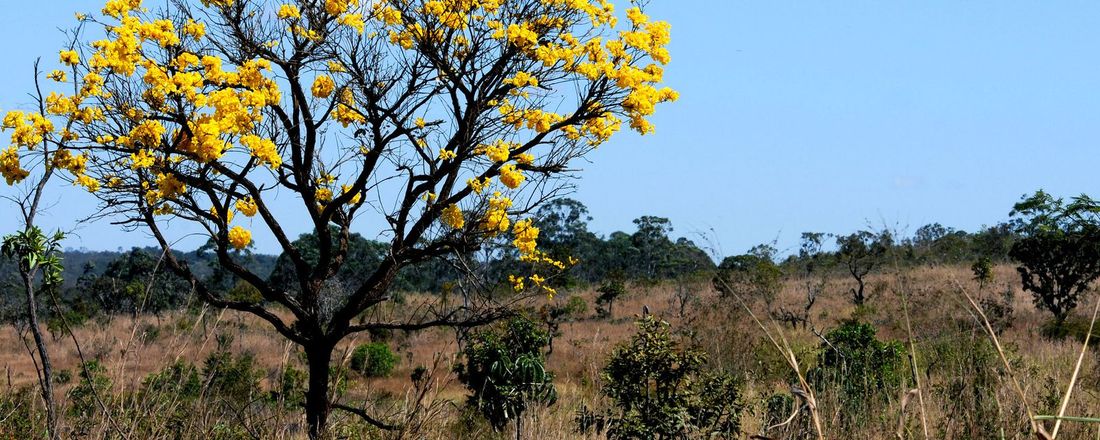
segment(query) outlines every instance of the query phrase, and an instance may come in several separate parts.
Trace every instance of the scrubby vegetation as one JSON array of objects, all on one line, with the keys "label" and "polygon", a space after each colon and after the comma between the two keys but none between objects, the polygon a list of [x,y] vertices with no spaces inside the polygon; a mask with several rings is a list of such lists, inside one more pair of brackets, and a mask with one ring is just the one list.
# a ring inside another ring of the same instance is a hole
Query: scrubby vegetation
[{"label": "scrubby vegetation", "polygon": [[[782,258],[772,245],[762,245],[714,265],[668,266],[667,254],[641,252],[636,246],[681,246],[687,255],[703,252],[688,242],[671,238],[667,221],[662,229],[613,236],[642,236],[627,249],[636,257],[597,257],[578,266],[578,272],[608,274],[593,278],[567,272],[553,298],[525,298],[514,304],[517,316],[467,331],[383,329],[337,348],[344,359],[333,364],[331,390],[352,409],[370,408],[370,414],[338,416],[331,432],[353,438],[572,438],[817,438],[817,416],[824,437],[913,438],[1029,438],[1028,409],[1035,415],[1058,415],[1083,340],[1089,336],[1089,316],[1068,309],[1060,320],[1020,278],[1027,263],[1010,260],[1025,240],[1039,241],[1050,235],[1031,233],[1026,223],[969,234],[931,225],[908,237],[896,232],[857,234],[883,249],[861,255],[872,268],[857,279],[849,266],[852,235],[804,234],[799,251]],[[56,355],[54,375],[64,436],[90,438],[133,437],[297,438],[306,434],[301,411],[308,375],[303,351],[283,343],[255,318],[201,306],[184,287],[156,271],[152,254],[136,250],[116,255],[101,274],[91,270],[61,290],[58,303],[67,318],[47,343]],[[1,405],[0,432],[34,436],[42,433],[45,419],[32,366],[22,348],[27,337],[25,322],[12,318],[2,354],[9,380]],[[1100,383],[1100,368],[1092,355],[1084,357],[1064,414],[1094,418],[1100,405],[1088,391]],[[437,283],[436,291],[403,290],[401,305],[386,309],[384,319],[445,301],[449,283],[410,273],[408,287]],[[618,249],[590,231],[578,215],[556,220],[578,236],[589,236],[588,249]],[[1085,422],[1064,422],[1061,436],[1085,435],[1093,429]],[[142,283],[129,289],[150,296],[139,303],[106,287]],[[103,292],[103,306],[88,306],[76,289]],[[1099,300],[1085,287],[1077,300],[1090,308]],[[506,258],[486,263],[487,271],[514,263]],[[507,283],[494,288],[500,297],[514,295]],[[48,307],[42,316],[55,321],[55,308]],[[1065,243],[1058,234],[1045,247]],[[853,294],[863,282],[864,301]],[[1034,295],[1038,308],[1025,303]]]}]

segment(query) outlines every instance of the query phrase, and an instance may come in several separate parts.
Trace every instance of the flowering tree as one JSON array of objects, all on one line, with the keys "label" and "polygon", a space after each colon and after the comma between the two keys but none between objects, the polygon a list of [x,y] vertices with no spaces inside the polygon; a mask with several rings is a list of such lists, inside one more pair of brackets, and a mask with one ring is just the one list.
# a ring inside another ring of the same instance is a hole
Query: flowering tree
[{"label": "flowering tree", "polygon": [[[323,437],[332,402],[328,393],[330,356],[336,344],[350,334],[373,329],[417,329],[443,325],[471,325],[485,317],[464,306],[398,322],[369,320],[363,313],[389,300],[388,288],[402,267],[475,250],[488,241],[508,237],[534,271],[565,267],[535,247],[539,231],[525,214],[556,194],[571,162],[608,140],[624,122],[643,135],[654,129],[647,120],[658,103],[677,99],[675,91],[658,87],[668,55],[669,24],[647,18],[639,4],[629,9],[622,23],[607,0],[302,0],[285,4],[264,0],[174,0],[167,6],[144,8],[140,0],[109,0],[99,15],[80,15],[71,45],[59,54],[62,67],[47,76],[63,86],[43,99],[46,114],[11,112],[2,120],[14,143],[0,158],[0,171],[10,184],[27,176],[19,160],[43,142],[56,150],[51,163],[102,201],[105,214],[125,225],[147,229],[167,251],[175,239],[169,221],[195,225],[212,237],[220,265],[261,292],[262,302],[233,301],[208,288],[185,264],[168,253],[167,266],[193,283],[197,292],[210,304],[255,314],[306,351],[310,376],[306,412],[311,438]],[[345,262],[352,227],[372,219],[386,225],[381,234],[390,244],[386,256],[364,283],[339,294],[325,287]],[[235,260],[233,250],[250,246],[255,228],[274,238],[294,267],[297,286],[273,285]],[[305,219],[318,239],[317,258],[304,258],[282,225]],[[535,273],[511,277],[516,290],[545,290],[543,276]]]}]

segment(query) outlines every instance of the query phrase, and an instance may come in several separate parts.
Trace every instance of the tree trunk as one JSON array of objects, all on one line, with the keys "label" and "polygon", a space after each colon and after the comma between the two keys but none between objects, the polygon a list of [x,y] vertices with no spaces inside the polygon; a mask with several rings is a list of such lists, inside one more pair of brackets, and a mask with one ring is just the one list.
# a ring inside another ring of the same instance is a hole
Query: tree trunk
[{"label": "tree trunk", "polygon": [[862,277],[857,277],[858,289],[853,289],[854,295],[854,301],[855,305],[860,306],[864,304],[865,300],[864,292],[865,286],[864,281]]},{"label": "tree trunk", "polygon": [[22,275],[27,302],[26,309],[28,322],[34,339],[41,363],[41,370],[39,379],[43,398],[47,412],[47,427],[49,438],[55,440],[60,438],[57,428],[57,420],[56,407],[53,396],[52,371],[52,366],[46,345],[40,329],[37,314],[37,307],[35,295],[34,282],[32,275],[23,271]]},{"label": "tree trunk", "polygon": [[309,370],[309,381],[306,396],[305,409],[310,440],[321,440],[327,438],[327,422],[330,411],[329,388],[331,354],[334,348],[331,344],[326,342],[305,347]]}]

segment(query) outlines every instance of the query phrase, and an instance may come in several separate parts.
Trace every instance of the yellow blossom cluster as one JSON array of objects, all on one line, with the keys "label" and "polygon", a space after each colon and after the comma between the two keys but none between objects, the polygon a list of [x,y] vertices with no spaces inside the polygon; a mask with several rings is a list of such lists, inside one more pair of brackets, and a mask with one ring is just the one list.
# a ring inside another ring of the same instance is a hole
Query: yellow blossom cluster
[{"label": "yellow blossom cluster", "polygon": [[451,204],[444,208],[440,218],[443,223],[454,229],[462,229],[465,225],[465,220],[461,210],[456,204]]},{"label": "yellow blossom cluster", "polygon": [[475,194],[481,194],[492,182],[491,178],[486,177],[484,178],[471,178],[467,180],[467,185],[473,190]]},{"label": "yellow blossom cluster", "polygon": [[512,164],[507,164],[500,168],[500,179],[503,184],[509,188],[515,189],[522,185],[526,178],[522,172],[516,169],[516,165]]},{"label": "yellow blossom cluster", "polygon": [[239,226],[235,226],[228,231],[228,241],[231,246],[236,249],[241,250],[247,247],[252,241],[251,231]]},{"label": "yellow blossom cluster", "polygon": [[487,144],[479,145],[474,151],[475,154],[484,154],[491,160],[498,163],[507,161],[509,159],[512,149],[520,147],[515,143],[507,142],[503,140],[498,140],[491,144]]},{"label": "yellow blossom cluster", "polygon": [[297,19],[301,17],[301,12],[298,6],[290,4],[282,4],[277,11],[277,16],[282,19],[286,20],[291,19]]},{"label": "yellow blossom cluster", "polygon": [[533,220],[529,219],[525,219],[516,222],[513,228],[514,239],[513,243],[522,255],[528,255],[535,252],[536,242],[540,231],[537,227],[533,226]]},{"label": "yellow blossom cluster", "polygon": [[21,168],[19,155],[17,147],[11,146],[0,153],[0,173],[4,178],[7,184],[10,185],[20,182],[29,176],[29,171]]},{"label": "yellow blossom cluster", "polygon": [[485,215],[483,226],[485,230],[491,234],[507,231],[511,224],[507,211],[512,205],[511,199],[496,191],[488,201],[489,205]]},{"label": "yellow blossom cluster", "polygon": [[331,77],[327,75],[318,75],[315,80],[311,88],[311,91],[314,96],[320,98],[327,98],[331,96],[336,87],[335,83]]},{"label": "yellow blossom cluster", "polygon": [[235,204],[236,210],[247,217],[253,217],[258,212],[258,207],[255,201],[252,197],[242,199],[238,199]]}]

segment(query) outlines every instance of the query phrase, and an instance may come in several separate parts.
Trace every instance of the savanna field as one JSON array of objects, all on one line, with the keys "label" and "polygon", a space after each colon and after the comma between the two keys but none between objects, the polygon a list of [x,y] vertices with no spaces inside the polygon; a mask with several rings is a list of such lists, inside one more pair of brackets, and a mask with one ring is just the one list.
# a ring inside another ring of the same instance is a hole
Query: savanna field
[{"label": "savanna field", "polygon": [[[823,386],[816,396],[826,435],[831,438],[896,438],[899,428],[906,438],[921,437],[923,416],[933,438],[1026,438],[1026,410],[984,328],[967,301],[964,291],[998,314],[992,320],[1015,377],[1036,413],[1055,414],[1082,349],[1078,338],[1052,339],[1044,335],[1043,324],[1049,321],[1020,290],[1014,269],[1001,264],[994,269],[993,280],[980,288],[968,267],[918,267],[871,276],[866,306],[853,307],[848,290],[854,283],[844,277],[830,277],[810,312],[811,326],[764,324],[770,333],[784,337],[805,371],[814,370],[825,347],[820,336],[853,318],[873,326],[878,340],[900,344],[907,354],[911,334],[925,391],[923,411],[907,392],[914,388],[908,355],[901,356],[897,382],[872,392],[857,410],[838,382]],[[55,391],[67,412],[65,428],[74,438],[178,438],[302,438],[304,428],[295,407],[282,405],[286,371],[303,371],[300,351],[276,336],[263,322],[237,312],[202,308],[189,312],[167,312],[163,316],[117,317],[106,323],[90,323],[73,332],[81,350],[62,334],[49,343],[59,377],[70,378]],[[600,390],[607,382],[601,371],[614,348],[634,336],[643,310],[670,324],[675,342],[708,353],[704,368],[733,372],[737,381],[736,408],[740,434],[722,434],[719,438],[809,438],[815,436],[804,412],[787,425],[766,430],[793,415],[790,367],[745,310],[705,282],[689,281],[626,286],[628,291],[603,318],[594,308],[599,292],[586,288],[559,294],[554,299],[536,298],[524,305],[535,309],[581,301],[587,305],[562,318],[545,366],[553,373],[558,399],[550,406],[533,404],[523,415],[523,438],[604,438],[599,433],[579,433],[581,409],[598,410],[612,405]],[[334,421],[334,431],[347,438],[515,438],[513,423],[499,433],[466,407],[468,391],[452,372],[458,356],[456,333],[448,328],[412,333],[394,333],[382,338],[358,337],[337,348],[335,367],[350,371],[354,347],[378,340],[392,348],[397,360],[386,377],[369,377],[357,371],[344,372],[341,400],[362,403],[381,417],[407,425],[399,432],[385,432],[367,427],[353,415],[342,415]],[[10,327],[4,332],[2,360],[7,376],[2,429],[16,439],[44,417],[31,392],[37,380],[19,330]],[[1068,413],[1087,417],[1097,415],[1100,368],[1092,351],[1084,358]],[[806,279],[787,279],[778,292],[772,308],[798,310],[805,306]],[[151,380],[174,364],[198,370],[198,397],[181,395],[187,376],[166,376],[170,386],[150,391]],[[88,383],[81,380],[80,358],[97,359],[97,381],[105,409],[88,396]],[[1065,438],[1091,438],[1096,430],[1085,423],[1064,426]],[[769,320],[764,302],[749,298],[749,307],[762,319]],[[1082,338],[1089,318],[1080,312],[1070,319]],[[208,370],[213,358],[229,364],[219,379]],[[405,300],[412,304],[437,300],[435,295],[413,294]],[[427,369],[416,384],[409,378],[419,368]],[[907,329],[903,296],[908,306],[910,333]],[[1096,299],[1089,299],[1081,309],[1091,309]]]},{"label": "savanna field", "polygon": [[0,440],[655,439],[1100,439],[1100,294],[1100,201],[1094,199],[1098,113],[1095,52],[1100,4],[836,4],[643,0],[72,0],[64,2],[13,2],[0,19],[4,64],[0,85]]}]

